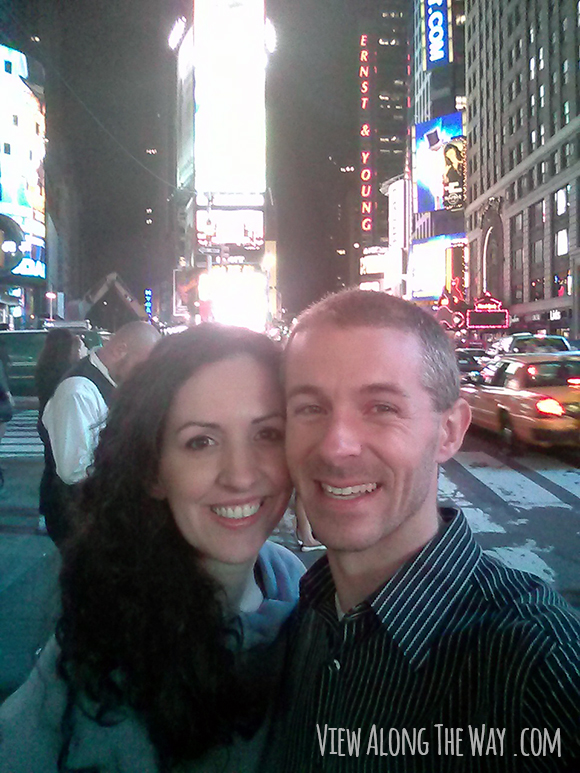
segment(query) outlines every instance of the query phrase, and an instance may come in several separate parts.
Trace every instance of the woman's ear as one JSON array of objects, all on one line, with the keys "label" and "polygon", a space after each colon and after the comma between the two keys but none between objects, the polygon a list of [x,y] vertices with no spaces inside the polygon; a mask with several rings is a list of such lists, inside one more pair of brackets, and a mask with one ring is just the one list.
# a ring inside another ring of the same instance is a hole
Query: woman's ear
[{"label": "woman's ear", "polygon": [[148,492],[151,497],[158,500],[162,500],[166,499],[166,493],[165,488],[161,481],[157,480],[152,484],[148,486]]}]

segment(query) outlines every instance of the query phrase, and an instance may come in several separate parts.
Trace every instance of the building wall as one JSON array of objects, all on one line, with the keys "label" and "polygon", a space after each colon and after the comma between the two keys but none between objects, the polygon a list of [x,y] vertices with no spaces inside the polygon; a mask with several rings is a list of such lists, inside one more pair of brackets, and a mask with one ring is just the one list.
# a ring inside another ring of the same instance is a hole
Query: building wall
[{"label": "building wall", "polygon": [[474,294],[486,289],[498,294],[519,328],[568,332],[574,338],[580,334],[578,318],[578,271],[580,261],[579,214],[580,159],[579,154],[580,118],[578,114],[579,77],[580,5],[574,0],[541,0],[504,3],[500,0],[474,0],[469,5],[466,22],[466,69],[468,108],[468,206],[466,211]]}]

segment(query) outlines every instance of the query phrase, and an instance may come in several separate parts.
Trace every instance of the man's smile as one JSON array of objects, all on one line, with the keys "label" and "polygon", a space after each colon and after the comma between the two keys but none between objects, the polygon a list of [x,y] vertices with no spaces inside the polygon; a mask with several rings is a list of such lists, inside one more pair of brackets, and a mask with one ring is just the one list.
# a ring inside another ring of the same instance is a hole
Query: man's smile
[{"label": "man's smile", "polygon": [[343,487],[339,487],[320,482],[320,486],[325,494],[330,497],[342,499],[347,499],[354,498],[371,493],[377,489],[378,485],[376,482],[359,484]]}]

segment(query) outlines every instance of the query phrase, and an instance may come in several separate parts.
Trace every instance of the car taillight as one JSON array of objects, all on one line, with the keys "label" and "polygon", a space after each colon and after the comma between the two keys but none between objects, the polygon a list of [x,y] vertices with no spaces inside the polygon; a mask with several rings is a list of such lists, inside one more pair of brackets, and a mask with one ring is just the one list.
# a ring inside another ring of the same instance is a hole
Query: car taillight
[{"label": "car taillight", "polygon": [[565,408],[560,402],[553,398],[542,398],[536,402],[536,408],[539,413],[545,416],[563,416],[565,413]]},{"label": "car taillight", "polygon": [[567,380],[567,384],[570,386],[580,386],[580,378],[572,377]]}]

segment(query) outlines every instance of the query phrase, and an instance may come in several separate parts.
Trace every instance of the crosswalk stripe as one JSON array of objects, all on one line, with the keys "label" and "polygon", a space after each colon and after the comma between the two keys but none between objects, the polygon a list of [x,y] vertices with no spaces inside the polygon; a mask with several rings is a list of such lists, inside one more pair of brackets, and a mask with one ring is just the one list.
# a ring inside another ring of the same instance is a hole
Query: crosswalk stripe
[{"label": "crosswalk stripe", "polygon": [[43,445],[38,435],[36,426],[38,418],[38,410],[25,410],[16,413],[11,421],[7,423],[5,435],[0,442],[0,458],[42,458],[44,453]]},{"label": "crosswalk stripe", "polygon": [[484,452],[459,452],[454,458],[476,478],[493,491],[504,499],[506,503],[517,509],[524,510],[530,510],[540,507],[558,507],[568,509],[573,509],[571,505],[563,501],[530,479],[513,469],[505,466],[500,460]]}]

